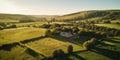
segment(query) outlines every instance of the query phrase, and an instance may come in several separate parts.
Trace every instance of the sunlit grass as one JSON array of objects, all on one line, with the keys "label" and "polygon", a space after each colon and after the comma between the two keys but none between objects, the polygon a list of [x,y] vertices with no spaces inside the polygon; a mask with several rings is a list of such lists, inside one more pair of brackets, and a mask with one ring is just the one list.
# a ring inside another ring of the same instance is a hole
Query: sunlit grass
[{"label": "sunlit grass", "polygon": [[42,28],[29,28],[25,27],[27,28],[17,28],[11,29],[1,30],[0,33],[0,45],[5,44],[16,42],[23,41],[21,40],[31,39],[36,37],[40,37],[45,35],[45,32],[46,30]]},{"label": "sunlit grass", "polygon": [[95,24],[98,26],[102,26],[111,28],[120,29],[120,24]]},{"label": "sunlit grass", "polygon": [[46,56],[52,56],[52,53],[56,50],[62,49],[65,53],[67,53],[67,49],[69,45],[72,45],[73,47],[74,52],[77,51],[85,50],[80,46],[69,42],[65,42],[52,38],[45,38],[43,39],[42,39],[38,41],[33,42],[26,44],[28,46],[33,49]]}]

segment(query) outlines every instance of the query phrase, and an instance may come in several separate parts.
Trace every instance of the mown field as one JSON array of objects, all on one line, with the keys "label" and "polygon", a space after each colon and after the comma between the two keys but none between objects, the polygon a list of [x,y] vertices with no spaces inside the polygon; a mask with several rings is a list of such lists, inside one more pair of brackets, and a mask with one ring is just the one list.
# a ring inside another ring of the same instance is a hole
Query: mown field
[{"label": "mown field", "polygon": [[23,27],[21,28],[17,28],[9,29],[1,30],[0,33],[0,45],[11,43],[18,42],[25,40],[34,38],[44,36],[45,34],[45,32],[46,30],[42,28],[31,28],[33,27],[29,28],[27,27]]},{"label": "mown field", "polygon": [[16,46],[15,46],[11,48],[9,49],[11,50],[5,49],[0,50],[0,60],[40,60],[44,57],[43,56],[39,55],[36,57],[35,56],[30,54],[27,50],[25,50],[27,49],[22,47],[18,45]]},{"label": "mown field", "polygon": [[69,45],[72,45],[73,46],[73,50],[75,50],[72,52],[79,51],[86,50],[79,45],[72,43],[65,41],[67,42],[62,41],[52,38],[44,38],[42,39],[38,40],[40,41],[31,42],[27,44],[26,45],[33,49],[38,51],[40,53],[46,56],[52,56],[53,52],[56,50],[62,49],[65,53],[69,53],[67,51]]}]

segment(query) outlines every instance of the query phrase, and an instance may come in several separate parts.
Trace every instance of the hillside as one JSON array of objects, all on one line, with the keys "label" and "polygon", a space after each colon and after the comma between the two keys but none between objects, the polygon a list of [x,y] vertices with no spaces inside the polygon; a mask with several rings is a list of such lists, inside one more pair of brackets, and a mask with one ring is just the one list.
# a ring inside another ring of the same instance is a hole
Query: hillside
[{"label": "hillside", "polygon": [[26,15],[14,14],[2,14],[1,12],[0,17],[0,22],[17,22],[15,21],[20,22],[31,22],[43,20],[42,18],[38,18],[30,15]]},{"label": "hillside", "polygon": [[31,15],[31,16],[39,18],[54,18],[59,16],[56,15]]},{"label": "hillside", "polygon": [[91,10],[89,11],[85,11],[74,13],[61,16],[56,18],[56,20],[66,20],[64,21],[68,20],[66,21],[77,20],[86,20],[90,19],[103,20],[110,20],[108,19],[113,20],[120,19],[120,10]]},{"label": "hillside", "polygon": [[12,20],[17,21],[15,20],[20,21],[46,21],[46,18],[48,20],[52,18],[55,18],[56,21],[71,21],[76,20],[74,21],[78,20],[76,21],[83,20],[119,20],[120,18],[120,10],[90,10],[88,11],[84,11],[73,13],[60,16],[56,15],[27,15],[13,14],[0,14],[0,21],[5,21],[6,23],[6,19],[8,22],[9,20],[12,21],[10,20],[14,21]]}]

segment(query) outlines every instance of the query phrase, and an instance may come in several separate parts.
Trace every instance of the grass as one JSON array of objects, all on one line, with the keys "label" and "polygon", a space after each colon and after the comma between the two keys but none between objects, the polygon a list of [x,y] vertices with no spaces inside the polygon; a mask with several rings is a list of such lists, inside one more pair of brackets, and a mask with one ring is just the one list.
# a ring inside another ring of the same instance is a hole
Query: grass
[{"label": "grass", "polygon": [[19,20],[15,20],[9,19],[0,19],[0,23],[8,23],[15,22],[19,22]]},{"label": "grass", "polygon": [[56,50],[62,49],[65,53],[67,53],[67,49],[69,45],[72,45],[73,47],[74,52],[77,51],[85,50],[80,46],[72,43],[65,41],[67,42],[60,41],[56,39],[52,38],[46,38],[42,39],[38,41],[33,42],[26,44],[26,45],[35,50],[40,51],[38,52],[46,56],[52,56],[52,53]]},{"label": "grass", "polygon": [[[80,59],[83,59],[83,60],[85,59],[85,60],[119,60],[119,56],[120,56],[119,52],[120,53],[120,47],[119,47],[120,46],[120,36],[117,36],[117,37],[110,37],[110,38],[107,38],[107,40],[103,40],[107,44],[106,46],[103,45],[101,47],[98,47],[99,49],[92,49],[92,50],[84,51],[84,52],[77,52],[77,53],[71,54],[69,55],[69,58],[73,59],[73,60],[80,60]],[[111,47],[113,47],[112,49]],[[113,48],[115,48],[113,49]]]},{"label": "grass", "polygon": [[37,37],[44,36],[45,34],[45,32],[46,30],[42,28],[29,28],[26,27],[22,28],[17,28],[2,30],[0,32],[0,45],[5,44],[17,42],[28,39],[36,38]]},{"label": "grass", "polygon": [[[44,24],[48,24],[48,22],[27,22],[25,23],[19,23],[15,24],[19,27],[20,26],[24,26],[31,25],[40,26]],[[52,24],[70,24],[66,22],[51,22],[53,23],[49,23]]]},{"label": "grass", "polygon": [[113,23],[120,22],[120,19],[116,20],[112,20],[111,22]]},{"label": "grass", "polygon": [[98,26],[102,26],[110,28],[120,29],[120,24],[95,24]]},{"label": "grass", "polygon": [[81,57],[86,59],[87,60],[113,60],[109,58],[100,54],[98,54],[94,52],[90,51],[85,51],[87,52],[75,53],[79,56],[81,56]]},{"label": "grass", "polygon": [[42,57],[43,59],[43,57],[39,55],[40,56],[35,57],[27,53],[25,48],[21,48],[23,47],[16,45],[18,46],[13,47],[10,51],[4,50],[0,50],[0,60],[41,60]]}]

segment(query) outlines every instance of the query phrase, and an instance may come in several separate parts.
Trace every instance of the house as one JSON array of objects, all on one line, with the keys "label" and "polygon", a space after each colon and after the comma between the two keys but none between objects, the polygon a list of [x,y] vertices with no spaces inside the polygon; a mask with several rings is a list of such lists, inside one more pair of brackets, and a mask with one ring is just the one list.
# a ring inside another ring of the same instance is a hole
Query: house
[{"label": "house", "polygon": [[70,32],[60,32],[60,35],[66,37],[72,37],[74,35]]}]

